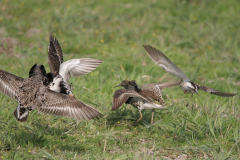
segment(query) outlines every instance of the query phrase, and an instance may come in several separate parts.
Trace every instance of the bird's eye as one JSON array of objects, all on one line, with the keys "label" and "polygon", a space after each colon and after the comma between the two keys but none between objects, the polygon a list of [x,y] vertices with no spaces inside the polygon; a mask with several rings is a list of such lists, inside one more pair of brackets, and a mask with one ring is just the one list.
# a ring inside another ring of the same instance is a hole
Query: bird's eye
[{"label": "bird's eye", "polygon": [[55,85],[55,83],[52,84]]}]

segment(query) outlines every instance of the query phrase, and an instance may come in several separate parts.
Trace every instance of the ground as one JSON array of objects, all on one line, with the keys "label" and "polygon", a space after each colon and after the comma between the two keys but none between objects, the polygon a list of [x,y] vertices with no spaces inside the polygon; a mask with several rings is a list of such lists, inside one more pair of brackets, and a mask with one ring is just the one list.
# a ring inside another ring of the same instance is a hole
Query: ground
[{"label": "ground", "polygon": [[45,65],[47,72],[49,72],[49,67],[47,63],[47,49],[50,33],[54,33],[62,47],[65,61],[74,58],[93,58],[104,60],[103,64],[91,73],[85,76],[71,79],[74,95],[80,100],[99,110],[104,116],[98,120],[82,121],[48,115],[39,114],[37,110],[30,113],[29,120],[25,123],[17,122],[12,113],[17,106],[17,102],[0,93],[0,158],[5,159],[237,159],[240,155],[239,143],[240,137],[240,105],[239,94],[232,98],[223,98],[199,91],[199,95],[194,95],[184,94],[179,87],[164,89],[163,96],[168,105],[168,110],[155,110],[154,125],[150,126],[151,116],[151,111],[143,111],[143,120],[135,127],[130,126],[139,118],[138,110],[129,105],[124,105],[115,112],[111,112],[112,95],[119,88],[113,88],[125,79],[134,80],[139,84],[150,83],[161,83],[171,81],[178,81],[179,79],[169,74],[153,62],[141,45],[149,44],[159,49],[163,52],[188,75],[190,79],[197,83],[211,87],[222,91],[236,93],[240,91],[240,56],[239,51],[240,27],[239,0],[225,0],[180,0],[176,1],[170,0],[124,1],[113,1],[109,0],[97,1],[78,0],[68,1],[62,0],[42,1],[29,1],[25,0],[19,1],[1,0],[0,5],[0,69],[5,70],[13,74],[26,78],[32,65],[36,63]]}]

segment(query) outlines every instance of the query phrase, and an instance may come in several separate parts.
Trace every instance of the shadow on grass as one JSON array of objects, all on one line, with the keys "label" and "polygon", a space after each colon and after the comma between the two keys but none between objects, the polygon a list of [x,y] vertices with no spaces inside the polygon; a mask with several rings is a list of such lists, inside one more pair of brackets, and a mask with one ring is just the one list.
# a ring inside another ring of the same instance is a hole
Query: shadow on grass
[{"label": "shadow on grass", "polygon": [[[139,111],[133,107],[131,109],[128,105],[128,107],[122,108],[108,114],[107,118],[108,124],[110,127],[115,125],[117,123],[122,120],[126,120],[129,121],[129,124],[134,124],[140,117]],[[147,126],[151,125],[151,122],[152,110],[142,110],[142,112],[143,118],[139,121],[138,125],[143,125]],[[158,116],[164,114],[169,114],[168,112],[164,111],[164,113],[161,111],[157,111],[155,110],[154,118],[154,122],[158,121],[160,121],[155,118]]]},{"label": "shadow on grass", "polygon": [[0,138],[5,140],[4,141],[4,145],[0,147],[1,149],[6,151],[15,150],[20,146],[22,148],[34,147],[48,149],[56,149],[64,151],[68,150],[69,151],[75,151],[80,152],[85,150],[86,147],[83,143],[83,145],[77,141],[75,136],[68,135],[69,128],[63,128],[51,127],[47,125],[43,125],[39,123],[35,123],[34,125],[34,129],[31,129],[25,126],[17,127],[11,127],[9,131],[4,133]]},{"label": "shadow on grass", "polygon": [[122,120],[137,121],[137,120],[139,116],[140,115],[135,114],[137,113],[135,112],[131,109],[119,109],[117,110],[112,112],[107,116],[107,120],[109,124],[109,125],[113,125],[119,121]]}]

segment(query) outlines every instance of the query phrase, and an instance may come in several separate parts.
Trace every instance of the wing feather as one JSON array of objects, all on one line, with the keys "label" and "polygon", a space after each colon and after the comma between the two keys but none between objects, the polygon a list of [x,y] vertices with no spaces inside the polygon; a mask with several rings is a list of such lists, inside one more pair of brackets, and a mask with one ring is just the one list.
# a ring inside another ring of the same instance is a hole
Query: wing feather
[{"label": "wing feather", "polygon": [[183,81],[190,81],[190,80],[183,71],[179,68],[172,62],[171,62],[169,58],[160,51],[153,47],[149,45],[145,45],[143,46],[149,55],[152,59],[154,61],[161,67],[166,71],[169,73],[178,77]]},{"label": "wing feather", "polygon": [[144,96],[135,91],[131,90],[124,89],[120,89],[116,91],[115,91],[112,102],[112,111],[114,111],[124,104],[128,99],[128,98],[133,97],[138,97],[144,99],[144,100],[149,102],[150,100]]},{"label": "wing feather", "polygon": [[212,94],[219,96],[226,97],[232,97],[236,95],[238,93],[232,93],[222,92],[212,88],[204,86],[196,85],[198,87],[196,88],[209,93]]},{"label": "wing feather", "polygon": [[181,83],[181,81],[178,81],[176,82],[159,83],[155,83],[143,84],[142,86],[143,90],[139,93],[146,95],[144,96],[148,96],[153,99],[158,101],[160,104],[165,105],[166,105],[166,104],[163,99],[162,96],[162,92],[163,88],[168,88],[173,86],[180,85]]},{"label": "wing feather", "polygon": [[5,94],[11,98],[15,99],[15,100],[19,99],[17,97],[17,91],[22,84],[24,80],[24,78],[19,77],[12,74],[8,72],[1,70],[0,71],[0,92],[4,93]]},{"label": "wing feather", "polygon": [[71,76],[74,77],[81,76],[86,74],[92,71],[98,67],[103,61],[95,59],[85,58],[81,58],[83,59],[72,59],[61,64],[59,74],[63,77],[64,81],[64,82],[68,83],[68,81]]},{"label": "wing feather", "polygon": [[[82,102],[77,100],[76,98],[71,96],[59,93],[54,92],[48,89],[46,89],[46,92],[44,96],[45,98],[44,104],[39,108],[39,111],[40,113],[51,114],[58,116],[63,116],[75,119],[77,120],[78,119],[87,120],[96,118],[103,115],[93,108]],[[93,116],[88,116],[88,115],[92,115]]]},{"label": "wing feather", "polygon": [[63,56],[61,48],[59,42],[58,44],[58,40],[52,35],[50,35],[50,40],[48,48],[48,62],[50,67],[50,71],[53,73],[54,73],[58,74],[59,72],[60,65],[63,63]]}]

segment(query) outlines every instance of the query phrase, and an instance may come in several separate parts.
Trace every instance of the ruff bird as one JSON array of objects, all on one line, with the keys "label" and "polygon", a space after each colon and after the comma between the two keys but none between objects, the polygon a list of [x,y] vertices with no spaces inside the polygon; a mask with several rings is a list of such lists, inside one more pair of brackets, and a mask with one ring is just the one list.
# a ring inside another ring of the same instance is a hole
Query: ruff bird
[{"label": "ruff bird", "polygon": [[193,95],[195,93],[199,94],[198,93],[199,88],[201,90],[218,96],[227,97],[231,97],[236,95],[238,93],[232,93],[222,92],[212,88],[204,86],[199,86],[201,85],[196,84],[189,79],[184,72],[171,61],[170,60],[169,58],[160,51],[153,47],[149,45],[145,45],[143,46],[147,52],[154,62],[155,62],[162,68],[169,73],[180,78],[181,80],[181,84],[180,84],[182,89],[185,94],[191,94]]},{"label": "ruff bird", "polygon": [[18,101],[18,105],[16,110],[13,113],[15,117],[18,121],[23,122],[27,121],[28,116],[30,110],[38,109],[40,113],[56,115],[57,116],[62,116],[72,118],[78,120],[87,120],[96,118],[102,115],[98,111],[84,103],[78,100],[74,97],[69,95],[64,94],[55,92],[51,90],[46,86],[49,82],[47,76],[44,66],[35,64],[29,72],[30,78],[26,79],[19,77],[5,71],[0,70],[0,91],[4,94],[17,101]]},{"label": "ruff bird", "polygon": [[[157,83],[143,84],[142,86],[143,90],[134,80],[131,81],[125,80],[120,83],[121,84],[114,87],[123,87],[126,89],[120,89],[116,91],[115,91],[112,102],[112,111],[114,111],[124,104],[124,103],[129,104],[138,109],[140,114],[140,118],[136,121],[135,125],[141,120],[143,116],[142,115],[141,110],[145,109],[149,109],[152,110],[151,124],[153,124],[154,109],[165,109],[165,107],[166,103],[164,101],[162,97],[162,89],[178,85],[181,83],[180,81],[176,82],[161,83]],[[154,102],[157,101],[158,103]]]},{"label": "ruff bird", "polygon": [[50,77],[52,77],[52,82],[49,86],[50,89],[56,92],[64,93],[72,95],[71,88],[70,84],[68,84],[68,80],[72,77],[76,77],[84,75],[92,71],[98,67],[103,61],[95,59],[88,58],[74,59],[69,60],[65,62],[63,62],[63,56],[61,47],[57,39],[51,34],[50,36],[50,40],[48,48],[48,61],[50,68],[50,72],[48,76],[51,79]]}]

